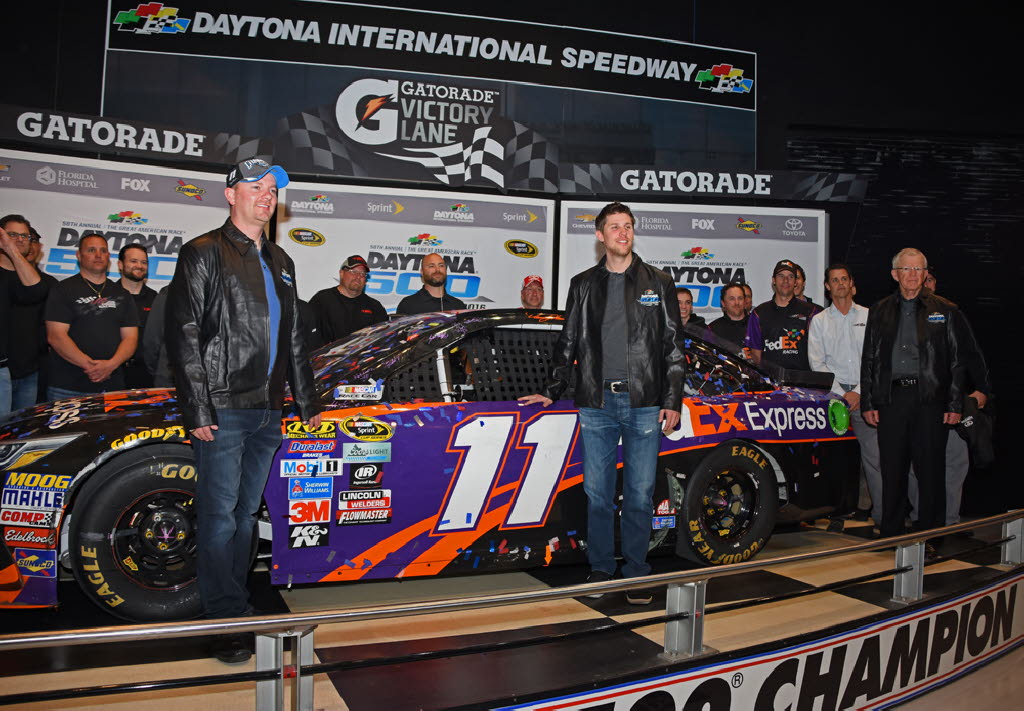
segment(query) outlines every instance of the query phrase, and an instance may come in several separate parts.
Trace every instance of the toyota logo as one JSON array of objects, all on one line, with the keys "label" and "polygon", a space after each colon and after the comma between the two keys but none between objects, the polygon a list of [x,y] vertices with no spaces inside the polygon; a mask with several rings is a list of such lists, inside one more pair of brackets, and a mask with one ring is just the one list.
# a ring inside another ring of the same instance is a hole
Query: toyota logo
[{"label": "toyota logo", "polygon": [[793,231],[800,230],[803,226],[802,220],[794,218],[789,218],[791,219],[787,219],[785,225],[788,230]]}]

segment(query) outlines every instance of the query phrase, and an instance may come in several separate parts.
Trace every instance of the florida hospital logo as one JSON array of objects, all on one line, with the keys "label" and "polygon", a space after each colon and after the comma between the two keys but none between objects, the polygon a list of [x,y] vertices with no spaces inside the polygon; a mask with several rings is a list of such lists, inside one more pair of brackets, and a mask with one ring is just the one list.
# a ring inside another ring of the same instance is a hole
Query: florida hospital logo
[{"label": "florida hospital logo", "polygon": [[178,8],[170,7],[165,7],[160,3],[140,3],[135,9],[119,11],[116,16],[113,23],[119,31],[125,31],[140,34],[166,34],[185,33],[192,20],[178,17]]}]

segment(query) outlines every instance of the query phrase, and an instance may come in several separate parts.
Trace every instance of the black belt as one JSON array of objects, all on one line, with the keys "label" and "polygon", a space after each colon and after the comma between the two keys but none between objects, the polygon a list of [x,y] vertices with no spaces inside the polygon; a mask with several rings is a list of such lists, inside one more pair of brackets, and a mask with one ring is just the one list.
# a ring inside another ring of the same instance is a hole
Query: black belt
[{"label": "black belt", "polygon": [[605,381],[604,385],[605,389],[609,390],[615,394],[629,392],[628,381],[622,380],[624,381]]},{"label": "black belt", "polygon": [[918,385],[918,378],[914,377],[906,377],[902,378],[893,378],[892,384],[896,387],[909,387]]}]

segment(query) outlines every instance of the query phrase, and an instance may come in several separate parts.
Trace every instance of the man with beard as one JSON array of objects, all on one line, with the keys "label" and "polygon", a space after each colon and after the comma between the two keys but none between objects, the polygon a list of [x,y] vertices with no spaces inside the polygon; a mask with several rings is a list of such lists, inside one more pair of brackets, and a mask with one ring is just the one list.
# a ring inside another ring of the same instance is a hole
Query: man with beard
[{"label": "man with beard", "polygon": [[0,333],[0,404],[0,416],[12,409],[12,372],[8,364],[9,348],[16,343],[23,344],[24,339],[37,337],[35,331],[24,333],[14,325],[13,311],[17,306],[38,303],[46,297],[47,285],[42,282],[34,266],[26,259],[31,243],[31,229],[26,219],[20,215],[7,215],[0,219]]},{"label": "man with beard", "polygon": [[108,279],[109,255],[106,238],[97,234],[86,234],[79,240],[77,256],[81,272],[57,283],[48,296],[45,312],[47,335],[50,346],[48,399],[55,400],[102,392],[126,389],[122,365],[135,353],[138,342],[138,316],[132,297],[116,283]]},{"label": "man with beard", "polygon": [[409,315],[439,311],[454,310],[462,310],[467,308],[466,304],[459,299],[446,293],[445,288],[447,275],[445,262],[442,256],[434,252],[425,256],[421,263],[421,275],[424,285],[419,291],[406,297],[399,303],[396,311],[397,315]]},{"label": "man with beard", "polygon": [[[579,409],[580,435],[583,445],[584,490],[588,501],[587,555],[591,570],[588,582],[609,581],[616,573],[614,525],[619,518],[623,578],[647,576],[651,569],[646,560],[650,539],[658,453],[662,434],[672,431],[679,423],[685,361],[675,341],[681,325],[674,283],[666,273],[643,262],[633,250],[635,218],[628,207],[618,202],[606,205],[595,220],[596,238],[604,245],[605,257],[595,266],[571,278],[565,321],[554,353],[550,378],[542,392],[519,398],[520,405],[550,405],[566,390],[575,370],[575,402]],[[653,601],[651,590],[640,588],[626,592],[626,602],[642,606]],[[622,505],[616,505],[617,449],[622,439]]]},{"label": "man with beard", "polygon": [[314,295],[310,302],[315,325],[314,349],[331,343],[365,327],[387,320],[387,313],[380,302],[364,293],[369,271],[368,264],[362,256],[352,255],[343,262],[339,270],[339,286],[321,290]]},{"label": "man with beard", "polygon": [[[119,285],[132,296],[139,317],[139,332],[144,333],[153,302],[157,295],[156,291],[146,285],[148,274],[148,256],[145,248],[136,242],[122,247],[118,257],[118,268],[121,274]],[[135,354],[125,363],[125,381],[128,388],[142,388],[153,387],[152,378],[145,366],[142,349],[138,348]]]}]

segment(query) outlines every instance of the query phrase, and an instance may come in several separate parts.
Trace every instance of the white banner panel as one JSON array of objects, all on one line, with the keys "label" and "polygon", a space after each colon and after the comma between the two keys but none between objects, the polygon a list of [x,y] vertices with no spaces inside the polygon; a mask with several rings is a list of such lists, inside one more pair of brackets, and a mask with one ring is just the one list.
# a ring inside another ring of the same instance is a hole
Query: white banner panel
[{"label": "white banner panel", "polygon": [[[823,304],[823,274],[827,257],[827,213],[818,210],[658,204],[633,202],[629,205],[636,219],[634,249],[644,261],[668,272],[678,286],[687,286],[693,292],[695,312],[709,321],[722,315],[720,304],[720,288],[732,280],[751,284],[755,306],[771,298],[771,277],[774,264],[781,259],[791,259],[802,267],[807,275],[806,293],[819,305]],[[561,241],[559,267],[558,306],[564,308],[570,280],[573,275],[594,265],[603,255],[603,245],[595,239],[594,219],[605,203],[589,202],[563,202],[561,206]]]},{"label": "white banner panel", "polygon": [[435,252],[443,256],[448,266],[447,292],[476,309],[519,307],[521,283],[526,275],[539,274],[545,283],[545,308],[551,305],[553,201],[459,193],[341,186],[293,182],[284,191],[279,204],[277,241],[295,261],[300,298],[309,300],[317,291],[337,285],[340,265],[350,255],[357,254],[367,259],[371,274],[365,292],[380,301],[391,314],[400,300],[423,287],[419,271],[422,257]]},{"label": "white banner panel", "polygon": [[83,234],[96,233],[106,236],[111,255],[110,278],[118,280],[117,254],[125,244],[138,243],[146,247],[149,257],[149,286],[158,291],[171,281],[182,243],[222,224],[228,215],[228,206],[223,193],[225,176],[194,171],[181,171],[143,165],[1,150],[0,158],[0,214],[18,213],[24,215],[41,235],[44,252],[40,270],[61,280],[79,271],[75,256],[78,240]]}]

